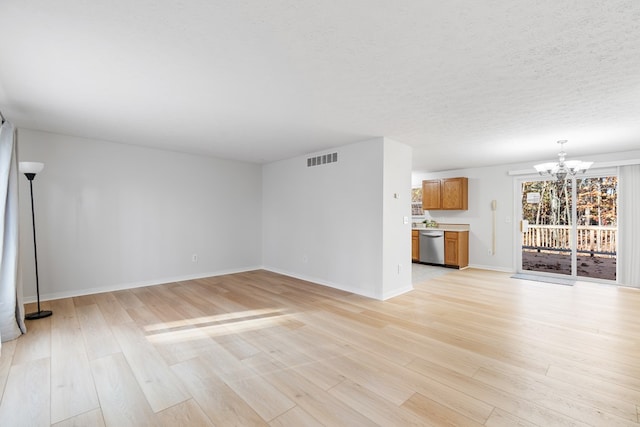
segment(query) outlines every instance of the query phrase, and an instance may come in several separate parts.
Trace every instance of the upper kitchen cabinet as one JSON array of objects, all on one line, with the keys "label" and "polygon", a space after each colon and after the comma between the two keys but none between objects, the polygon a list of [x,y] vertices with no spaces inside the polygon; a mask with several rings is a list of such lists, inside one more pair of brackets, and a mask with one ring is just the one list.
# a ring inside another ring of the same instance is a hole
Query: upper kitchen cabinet
[{"label": "upper kitchen cabinet", "polygon": [[422,204],[423,210],[441,209],[441,182],[440,178],[435,180],[426,180],[422,181]]},{"label": "upper kitchen cabinet", "polygon": [[464,177],[458,177],[456,178],[448,178],[429,180],[424,180],[422,184],[423,188],[423,210],[468,210],[468,178]]}]

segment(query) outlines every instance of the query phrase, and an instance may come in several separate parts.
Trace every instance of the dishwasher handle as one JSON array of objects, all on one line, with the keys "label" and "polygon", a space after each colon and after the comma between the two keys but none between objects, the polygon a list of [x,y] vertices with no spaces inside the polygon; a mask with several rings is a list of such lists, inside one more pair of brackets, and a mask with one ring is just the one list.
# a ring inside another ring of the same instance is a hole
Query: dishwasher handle
[{"label": "dishwasher handle", "polygon": [[424,231],[426,232],[422,232],[419,234],[423,237],[432,238],[440,238],[444,236],[444,232],[442,231]]}]

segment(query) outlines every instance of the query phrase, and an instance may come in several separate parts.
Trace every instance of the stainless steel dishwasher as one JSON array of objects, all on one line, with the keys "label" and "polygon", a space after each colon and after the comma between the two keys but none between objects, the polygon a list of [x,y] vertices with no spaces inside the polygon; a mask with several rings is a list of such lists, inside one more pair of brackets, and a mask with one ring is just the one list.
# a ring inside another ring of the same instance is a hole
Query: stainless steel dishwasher
[{"label": "stainless steel dishwasher", "polygon": [[426,230],[420,231],[419,240],[419,258],[420,262],[435,264],[444,265],[444,231],[438,230]]}]

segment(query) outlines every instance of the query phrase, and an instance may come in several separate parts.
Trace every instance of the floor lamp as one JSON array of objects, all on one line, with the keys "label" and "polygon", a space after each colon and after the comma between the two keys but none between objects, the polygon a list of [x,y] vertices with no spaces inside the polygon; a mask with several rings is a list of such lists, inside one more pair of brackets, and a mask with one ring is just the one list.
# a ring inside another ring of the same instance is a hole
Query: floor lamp
[{"label": "floor lamp", "polygon": [[26,177],[29,181],[30,187],[32,218],[33,231],[34,249],[35,269],[37,300],[37,312],[30,313],[25,315],[25,319],[30,320],[44,318],[52,315],[52,311],[46,310],[41,310],[40,305],[39,286],[38,269],[37,254],[36,235],[33,190],[33,181],[37,173],[41,172],[44,167],[44,163],[34,162],[19,162],[19,169]]}]

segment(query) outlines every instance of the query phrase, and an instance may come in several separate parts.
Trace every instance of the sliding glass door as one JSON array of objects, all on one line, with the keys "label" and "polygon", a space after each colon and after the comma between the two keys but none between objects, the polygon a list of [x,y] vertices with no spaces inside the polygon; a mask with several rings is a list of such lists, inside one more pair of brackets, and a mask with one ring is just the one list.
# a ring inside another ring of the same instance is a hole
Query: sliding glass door
[{"label": "sliding glass door", "polygon": [[572,260],[573,256],[572,237],[572,208],[573,204],[571,180],[558,181],[554,180],[534,180],[522,182],[522,218],[521,222],[522,246],[522,270],[530,272],[540,272],[564,275],[572,275]]},{"label": "sliding glass door", "polygon": [[521,206],[520,241],[520,272],[600,279],[616,281],[617,231],[617,176],[592,176],[558,181],[541,179],[522,180],[520,184]]},{"label": "sliding glass door", "polygon": [[617,247],[617,211],[618,183],[617,176],[601,176],[576,179],[577,194],[576,205],[577,215],[576,219],[577,276],[616,281]]}]

